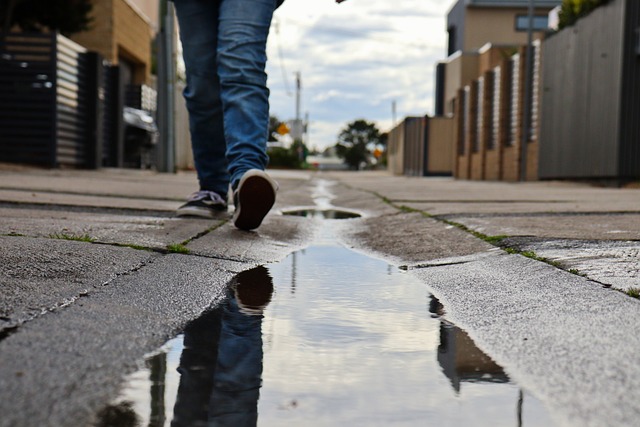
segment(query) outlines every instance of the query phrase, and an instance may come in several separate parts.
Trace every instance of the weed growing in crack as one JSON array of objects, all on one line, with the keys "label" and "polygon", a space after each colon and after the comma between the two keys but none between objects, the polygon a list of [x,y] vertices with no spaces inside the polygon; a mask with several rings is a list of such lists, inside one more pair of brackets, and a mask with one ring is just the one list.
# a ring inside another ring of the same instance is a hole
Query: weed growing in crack
[{"label": "weed growing in crack", "polygon": [[49,235],[49,238],[55,239],[86,242],[91,243],[96,241],[96,239],[87,234],[77,235],[73,234],[61,233],[54,233]]},{"label": "weed growing in crack", "polygon": [[569,269],[568,272],[575,275],[582,277],[586,277],[588,276],[584,273],[583,273],[576,269]]},{"label": "weed growing in crack", "polygon": [[624,293],[633,298],[640,299],[640,288],[636,287],[631,287],[624,292]]},{"label": "weed growing in crack", "polygon": [[167,245],[167,251],[171,253],[188,254],[191,252],[190,251],[187,247],[180,243],[176,243],[178,244],[171,244]]},{"label": "weed growing in crack", "polygon": [[145,246],[133,244],[117,244],[116,246],[129,248],[142,251],[154,251],[154,249]]},{"label": "weed growing in crack", "polygon": [[503,240],[508,238],[510,236],[504,235],[498,235],[496,236],[486,236],[484,240],[489,243],[498,246]]}]

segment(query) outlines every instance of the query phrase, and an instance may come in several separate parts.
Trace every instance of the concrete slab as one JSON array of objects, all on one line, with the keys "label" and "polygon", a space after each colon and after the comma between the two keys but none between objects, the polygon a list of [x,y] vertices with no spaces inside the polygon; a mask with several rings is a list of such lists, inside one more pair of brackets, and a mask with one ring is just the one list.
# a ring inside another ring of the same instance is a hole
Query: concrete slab
[{"label": "concrete slab", "polygon": [[501,215],[447,216],[445,218],[464,225],[474,230],[490,236],[504,235],[509,236],[534,236],[540,238],[624,240],[640,240],[640,213],[616,214],[581,214],[541,215],[523,214],[519,215],[510,213]]},{"label": "concrete slab", "polygon": [[39,317],[73,303],[82,297],[89,296],[118,277],[140,268],[157,257],[157,254],[125,248],[91,244],[82,242],[18,237],[0,237],[0,282],[1,286],[0,309],[0,335],[28,321]]},{"label": "concrete slab", "polygon": [[456,228],[425,217],[418,213],[403,213],[399,214],[351,221],[349,228],[344,230],[341,236],[351,247],[366,248],[365,251],[394,262],[397,265],[420,262],[448,257],[473,254],[493,248],[493,246],[476,238],[471,235]]},{"label": "concrete slab", "polygon": [[[591,212],[640,212],[640,189],[597,188],[586,184],[567,182],[535,182],[519,183],[455,180],[447,178],[402,177],[389,175],[385,170],[378,172],[326,172],[324,176],[342,181],[353,187],[374,192],[400,205],[431,206],[429,212],[438,215],[469,212],[475,213],[481,208],[489,212],[504,212],[510,210],[511,206],[544,212],[551,210],[558,212],[566,208],[572,211]],[[562,209],[553,208],[557,204],[563,205]]]},{"label": "concrete slab", "polygon": [[244,269],[240,264],[182,255],[166,255],[158,258],[125,276],[119,276],[86,297],[78,300],[64,309],[49,313],[21,327],[19,332],[0,341],[0,388],[2,395],[0,402],[0,427],[10,427],[22,425],[55,426],[93,425],[93,417],[117,392],[123,376],[137,368],[137,362],[147,353],[156,349],[205,309],[215,304],[223,297],[227,284],[235,274],[231,271]]},{"label": "concrete slab", "polygon": [[249,232],[236,229],[230,222],[188,244],[187,248],[194,254],[204,256],[238,261],[258,265],[280,261],[294,251],[306,246],[314,232],[313,226],[302,218],[288,217],[272,213],[267,216],[259,229]]},{"label": "concrete slab", "polygon": [[156,249],[164,249],[170,244],[180,243],[224,222],[230,218],[230,214],[221,214],[219,220],[208,220],[152,216],[86,212],[72,212],[58,209],[50,210],[46,209],[4,208],[0,207],[0,215],[3,219],[0,225],[0,235],[18,234],[31,237],[80,236],[87,236],[98,242],[126,245],[134,245]]},{"label": "concrete slab", "polygon": [[195,173],[164,174],[146,170],[124,169],[102,169],[98,171],[46,169],[31,168],[23,171],[0,170],[0,190],[19,190],[25,192],[75,194],[98,196],[124,196],[128,198],[141,199],[170,200],[180,201],[187,197],[190,193],[198,189],[197,179]]},{"label": "concrete slab", "polygon": [[590,278],[619,290],[626,291],[631,288],[640,288],[640,241],[591,241],[562,239],[558,240],[544,240],[532,238],[510,238],[504,243],[511,247],[515,247],[523,251],[533,251],[539,256],[560,264],[567,270],[576,270]]},{"label": "concrete slab", "polygon": [[43,205],[70,206],[77,206],[99,208],[103,208],[113,210],[118,210],[127,209],[141,211],[158,211],[172,213],[181,205],[188,194],[181,200],[172,201],[152,199],[143,199],[131,197],[103,196],[80,194],[52,192],[13,190],[0,190],[0,200],[4,202],[11,202],[16,204]]},{"label": "concrete slab", "polygon": [[424,282],[444,306],[446,318],[467,331],[476,344],[506,370],[507,374],[523,387],[545,403],[561,426],[631,426],[636,424],[640,408],[637,392],[640,381],[640,369],[636,361],[640,338],[635,332],[640,328],[639,301],[585,279],[518,255],[506,255],[497,249],[472,260],[468,258],[441,260],[441,266],[410,270]]}]

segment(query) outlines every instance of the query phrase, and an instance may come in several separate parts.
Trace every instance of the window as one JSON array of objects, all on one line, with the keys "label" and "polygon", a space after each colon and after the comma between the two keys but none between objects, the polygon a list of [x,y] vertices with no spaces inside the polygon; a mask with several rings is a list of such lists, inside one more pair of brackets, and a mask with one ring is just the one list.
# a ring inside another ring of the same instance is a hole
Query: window
[{"label": "window", "polygon": [[[540,31],[544,30],[548,28],[548,16],[544,15],[538,15],[533,17],[533,31]],[[529,19],[528,15],[516,15],[515,26],[516,31],[527,31],[529,24]]]},{"label": "window", "polygon": [[457,36],[456,38],[457,33],[456,28],[455,26],[452,26],[448,28],[448,56],[452,55],[454,53],[458,50],[457,47]]}]

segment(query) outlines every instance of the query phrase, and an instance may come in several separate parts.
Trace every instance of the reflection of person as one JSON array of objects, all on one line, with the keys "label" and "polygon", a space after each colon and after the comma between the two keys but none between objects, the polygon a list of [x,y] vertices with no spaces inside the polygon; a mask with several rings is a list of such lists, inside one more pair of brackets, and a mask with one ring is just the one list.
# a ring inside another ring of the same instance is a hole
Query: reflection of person
[{"label": "reflection of person", "polygon": [[209,312],[186,327],[184,339],[184,347],[178,370],[181,374],[172,427],[211,426],[257,426],[257,405],[261,383],[263,350],[261,327],[264,309],[270,301],[273,290],[272,280],[266,268],[258,267],[237,275],[231,287],[232,293],[221,308]]},{"label": "reflection of person", "polygon": [[266,66],[266,43],[273,12],[284,0],[174,0],[180,30],[187,80],[184,96],[187,104],[193,152],[200,188],[177,212],[178,216],[214,217],[218,211],[227,211],[227,191],[231,183],[235,208],[233,222],[236,227],[247,230],[258,228],[274,203],[277,185],[264,171],[267,163],[266,145],[268,134],[269,112]]}]

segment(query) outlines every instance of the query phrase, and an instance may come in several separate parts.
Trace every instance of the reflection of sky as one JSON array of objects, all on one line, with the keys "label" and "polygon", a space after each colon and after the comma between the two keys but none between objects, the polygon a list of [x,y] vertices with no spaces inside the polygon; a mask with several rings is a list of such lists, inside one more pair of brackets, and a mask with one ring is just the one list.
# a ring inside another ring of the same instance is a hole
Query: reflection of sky
[{"label": "reflection of sky", "polygon": [[[268,266],[275,288],[273,299],[266,309],[262,327],[264,348],[263,381],[258,408],[259,426],[391,426],[518,426],[518,403],[520,389],[511,383],[463,382],[457,394],[438,362],[438,347],[440,343],[440,320],[432,318],[428,310],[430,298],[427,288],[410,275],[383,262],[341,247],[325,245],[312,247],[292,255],[279,264]],[[150,410],[149,369],[131,375],[119,400],[132,400],[143,425],[148,425]],[[181,335],[165,345],[167,364],[165,386],[166,426],[170,423],[180,378],[176,371],[183,346]],[[525,392],[522,416],[524,426],[553,426],[541,403]],[[447,359],[455,368],[456,361]]]},{"label": "reflection of sky", "polygon": [[[259,425],[427,425],[432,422],[442,425],[517,425],[516,413],[519,389],[513,385],[465,384],[457,397],[437,362],[436,352],[439,342],[439,321],[428,314],[428,290],[411,276],[382,262],[340,247],[322,246],[307,249],[270,268],[276,289],[276,296],[266,312],[263,328],[265,347],[263,383],[259,405]],[[550,425],[545,419],[541,425]]]}]

